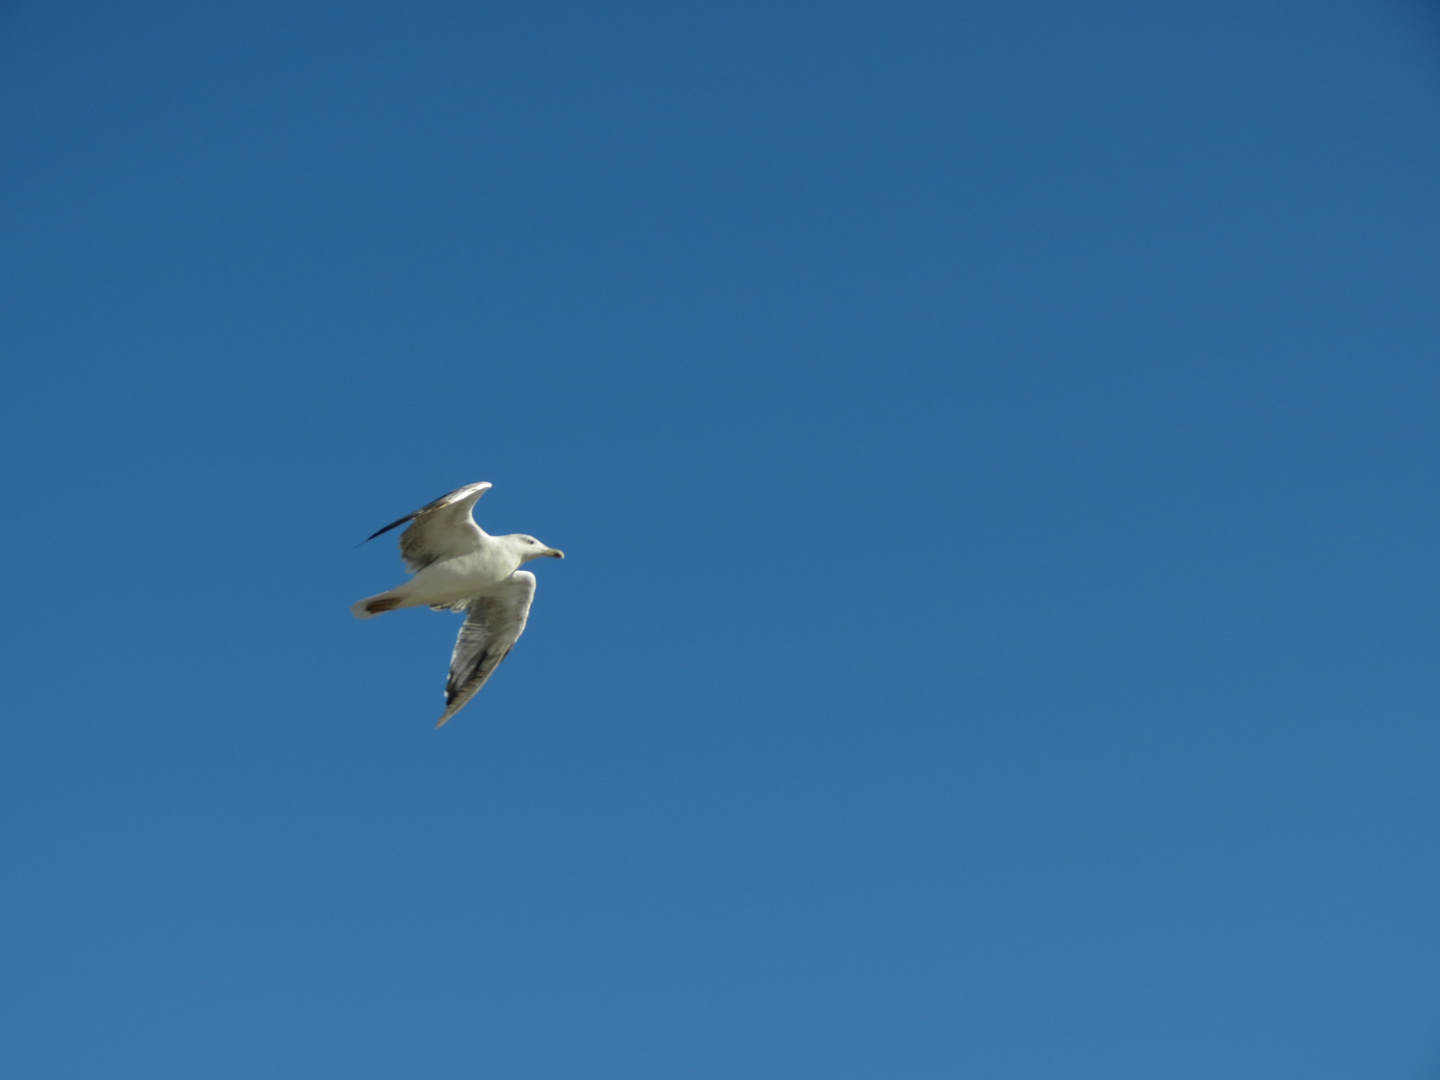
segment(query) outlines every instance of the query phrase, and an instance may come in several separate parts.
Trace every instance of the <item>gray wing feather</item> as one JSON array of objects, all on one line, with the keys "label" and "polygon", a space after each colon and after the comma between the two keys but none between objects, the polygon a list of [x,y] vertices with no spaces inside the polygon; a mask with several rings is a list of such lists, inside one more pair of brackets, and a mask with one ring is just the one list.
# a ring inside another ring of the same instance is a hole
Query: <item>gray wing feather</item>
[{"label": "gray wing feather", "polygon": [[518,570],[494,593],[472,598],[469,602],[468,615],[460,630],[453,653],[446,689],[446,711],[435,726],[440,727],[466,705],[505,658],[523,632],[536,588],[536,577],[528,571]]},{"label": "gray wing feather", "polygon": [[470,515],[474,504],[492,485],[488,481],[463,486],[437,499],[409,515],[389,524],[366,539],[373,539],[407,522],[413,522],[401,535],[399,545],[403,560],[410,571],[415,573],[434,562],[477,550],[481,531]]}]

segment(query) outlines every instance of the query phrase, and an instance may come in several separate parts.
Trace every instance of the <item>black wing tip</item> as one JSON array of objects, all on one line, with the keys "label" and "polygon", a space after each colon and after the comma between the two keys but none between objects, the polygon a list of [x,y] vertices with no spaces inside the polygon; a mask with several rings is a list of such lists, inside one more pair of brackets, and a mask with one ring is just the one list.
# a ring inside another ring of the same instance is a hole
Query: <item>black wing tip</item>
[{"label": "black wing tip", "polygon": [[366,538],[361,544],[366,543],[403,524],[413,519],[418,515],[418,511],[401,518],[383,527]]}]

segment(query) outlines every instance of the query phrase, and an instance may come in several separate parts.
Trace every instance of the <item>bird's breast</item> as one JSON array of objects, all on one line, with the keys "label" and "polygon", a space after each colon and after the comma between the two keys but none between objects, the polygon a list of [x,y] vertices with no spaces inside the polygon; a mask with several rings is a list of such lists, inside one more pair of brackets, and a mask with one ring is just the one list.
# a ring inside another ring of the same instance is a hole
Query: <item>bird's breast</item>
[{"label": "bird's breast", "polygon": [[516,569],[502,552],[482,550],[433,563],[417,573],[411,582],[410,594],[425,603],[432,603],[472,596],[492,588],[508,577]]}]

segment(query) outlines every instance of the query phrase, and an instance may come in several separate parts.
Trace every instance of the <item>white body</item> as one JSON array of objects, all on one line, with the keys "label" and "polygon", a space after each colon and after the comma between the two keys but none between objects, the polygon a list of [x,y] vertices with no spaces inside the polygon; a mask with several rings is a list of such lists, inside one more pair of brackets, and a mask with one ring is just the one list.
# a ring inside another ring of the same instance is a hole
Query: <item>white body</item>
[{"label": "white body", "polygon": [[[481,533],[477,541],[477,550],[427,565],[406,582],[381,595],[399,600],[392,609],[419,606],[448,606],[478,595],[492,593],[518,569],[525,560],[510,537],[494,537]],[[376,614],[362,610],[365,600],[351,608],[358,617],[369,618]]]}]

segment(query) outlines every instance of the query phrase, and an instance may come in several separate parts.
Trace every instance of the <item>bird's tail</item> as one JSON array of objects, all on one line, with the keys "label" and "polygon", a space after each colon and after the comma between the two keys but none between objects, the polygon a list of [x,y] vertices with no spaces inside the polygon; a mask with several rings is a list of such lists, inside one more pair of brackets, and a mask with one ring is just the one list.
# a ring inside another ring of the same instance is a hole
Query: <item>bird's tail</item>
[{"label": "bird's tail", "polygon": [[368,619],[385,612],[393,610],[401,604],[401,598],[388,592],[363,599],[351,606],[351,612],[357,619]]}]

